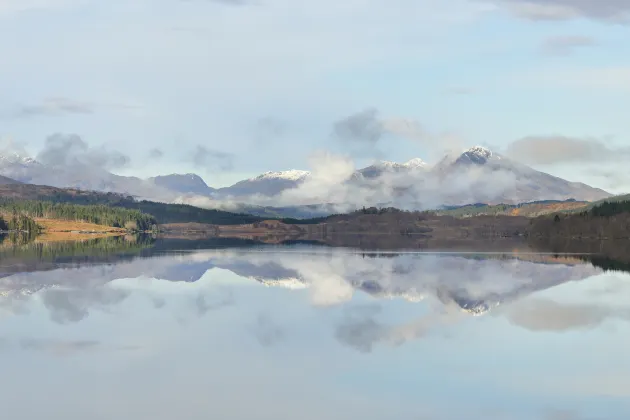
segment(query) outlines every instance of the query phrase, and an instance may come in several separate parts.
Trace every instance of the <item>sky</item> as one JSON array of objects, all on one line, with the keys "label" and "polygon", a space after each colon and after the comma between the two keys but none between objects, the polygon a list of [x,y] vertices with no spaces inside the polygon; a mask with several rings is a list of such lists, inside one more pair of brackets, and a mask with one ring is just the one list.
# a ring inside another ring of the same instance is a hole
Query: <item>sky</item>
[{"label": "sky", "polygon": [[58,138],[79,138],[90,152],[115,156],[112,172],[143,177],[171,173],[198,173],[212,186],[224,186],[269,170],[308,169],[313,155],[323,151],[352,159],[357,167],[377,160],[405,161],[417,157],[434,164],[447,150],[461,150],[480,144],[549,173],[618,193],[630,191],[630,178],[624,164],[630,160],[630,125],[626,116],[630,93],[630,0],[359,0],[333,1],[235,0],[0,0],[0,139],[6,144],[19,145],[34,157]]}]

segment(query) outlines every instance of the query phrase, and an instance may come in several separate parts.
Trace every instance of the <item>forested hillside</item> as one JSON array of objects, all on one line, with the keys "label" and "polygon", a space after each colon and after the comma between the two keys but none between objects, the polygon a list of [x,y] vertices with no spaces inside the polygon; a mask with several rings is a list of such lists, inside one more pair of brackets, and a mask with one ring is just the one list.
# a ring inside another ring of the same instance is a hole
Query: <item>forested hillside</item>
[{"label": "forested hillside", "polygon": [[152,230],[157,224],[157,220],[152,215],[146,214],[138,210],[133,210],[102,205],[81,205],[62,203],[56,203],[48,201],[17,200],[2,198],[0,202],[0,212],[6,225],[3,230],[22,230],[29,231],[37,229],[37,225],[33,219],[37,218],[60,219],[65,220],[82,221],[96,224],[142,231]]},{"label": "forested hillside", "polygon": [[109,207],[118,207],[131,210],[137,210],[154,216],[158,223],[181,223],[192,222],[229,225],[246,224],[264,220],[268,218],[211,209],[205,209],[183,204],[170,204],[148,201],[137,201],[133,197],[115,193],[103,193],[70,189],[64,189],[26,184],[19,185],[0,185],[0,196],[9,199],[85,205],[101,205]]},{"label": "forested hillside", "polygon": [[630,239],[630,201],[614,201],[610,202],[603,202],[594,206],[590,210],[569,214],[557,214],[533,219],[530,228],[530,236],[539,237],[559,237],[585,239]]}]

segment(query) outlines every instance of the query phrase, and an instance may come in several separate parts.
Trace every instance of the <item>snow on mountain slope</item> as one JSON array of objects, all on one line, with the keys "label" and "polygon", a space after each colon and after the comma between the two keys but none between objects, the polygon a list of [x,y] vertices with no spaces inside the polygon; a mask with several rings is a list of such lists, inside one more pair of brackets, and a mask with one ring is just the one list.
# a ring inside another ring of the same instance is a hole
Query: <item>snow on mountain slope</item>
[{"label": "snow on mountain slope", "polygon": [[285,190],[298,187],[302,183],[310,176],[310,172],[301,170],[286,170],[288,171],[266,172],[256,177],[241,181],[229,187],[221,188],[216,191],[221,196],[241,197],[245,196],[254,195],[273,196],[278,194]]},{"label": "snow on mountain slope", "polygon": [[271,171],[224,188],[212,189],[197,174],[174,174],[145,179],[117,175],[103,169],[77,165],[52,167],[41,163],[23,153],[4,151],[0,154],[0,175],[19,182],[66,188],[122,193],[145,199],[169,202],[181,200],[183,196],[242,203],[291,207],[327,203],[336,207],[337,212],[367,205],[388,205],[410,209],[436,208],[445,205],[461,205],[474,202],[495,203],[517,203],[544,200],[561,200],[596,201],[610,196],[608,192],[580,183],[572,182],[541,172],[512,160],[481,146],[475,146],[455,156],[446,156],[432,167],[417,157],[404,163],[381,161],[356,171],[352,175],[333,184],[317,185],[316,196],[309,196],[315,190],[311,184],[299,194],[277,200],[282,192],[300,188],[306,181],[314,179],[311,173],[303,170]]},{"label": "snow on mountain slope", "polygon": [[399,163],[388,161],[381,161],[355,172],[354,177],[360,179],[374,179],[380,177],[385,174],[406,173],[410,173],[416,171],[421,171],[427,169],[428,165],[419,158],[415,158],[403,163]]},{"label": "snow on mountain slope", "polygon": [[[593,201],[611,196],[608,192],[580,183],[572,182],[541,172],[512,160],[481,146],[475,146],[457,155],[446,156],[432,168],[419,158],[403,163],[381,161],[356,171],[347,180],[339,180],[334,196],[357,202],[343,203],[335,201],[333,196],[321,196],[319,203],[347,204],[357,206],[383,204],[407,208],[433,208],[443,205],[460,205],[473,202],[496,203],[516,203],[548,199],[559,200],[575,199],[582,201]],[[274,197],[287,190],[298,188],[311,174],[306,171],[293,170],[282,172],[268,172],[252,179],[242,181],[230,187],[217,190],[218,196],[247,202],[253,197]],[[296,205],[317,204],[312,200],[308,202],[282,202],[273,205]]]}]

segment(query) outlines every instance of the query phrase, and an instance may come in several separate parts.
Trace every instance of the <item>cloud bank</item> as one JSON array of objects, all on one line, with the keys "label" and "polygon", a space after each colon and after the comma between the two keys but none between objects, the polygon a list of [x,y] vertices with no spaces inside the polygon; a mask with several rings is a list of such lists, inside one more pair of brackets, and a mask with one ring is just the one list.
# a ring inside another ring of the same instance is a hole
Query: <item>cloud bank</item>
[{"label": "cloud bank", "polygon": [[47,137],[43,148],[38,154],[36,158],[40,163],[54,167],[64,167],[83,166],[91,168],[99,168],[108,170],[121,168],[127,166],[130,162],[130,158],[121,152],[109,150],[104,147],[95,148],[90,146],[79,136],[75,134],[67,134],[57,133]]}]

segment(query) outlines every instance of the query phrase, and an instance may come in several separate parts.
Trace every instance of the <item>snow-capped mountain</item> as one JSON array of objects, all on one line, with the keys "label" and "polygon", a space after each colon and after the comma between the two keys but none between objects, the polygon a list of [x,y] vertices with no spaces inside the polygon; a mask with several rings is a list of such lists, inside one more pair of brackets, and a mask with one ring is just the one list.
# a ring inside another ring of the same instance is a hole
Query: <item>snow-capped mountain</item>
[{"label": "snow-capped mountain", "polygon": [[292,170],[273,172],[275,171],[266,172],[256,177],[241,181],[229,187],[217,189],[217,193],[221,196],[243,197],[253,195],[274,196],[287,189],[296,188],[302,183],[311,175],[309,171],[297,170]]},{"label": "snow-capped mountain", "polygon": [[[475,146],[455,156],[447,155],[433,167],[418,158],[402,163],[382,161],[356,171],[347,180],[338,182],[348,188],[344,197],[367,197],[368,202],[350,204],[365,205],[388,204],[394,206],[420,208],[426,206],[434,208],[441,205],[460,205],[477,202],[494,203],[516,203],[540,200],[564,200],[571,199],[593,201],[611,196],[608,192],[580,183],[572,182],[541,172],[512,160],[481,146]],[[298,188],[311,174],[306,171],[293,170],[282,172],[268,172],[257,177],[242,181],[230,187],[217,190],[218,196],[247,202],[251,196],[273,197],[288,189]],[[332,203],[328,197],[322,197],[320,202]],[[311,203],[283,203],[283,205],[315,204]]]},{"label": "snow-capped mountain", "polygon": [[404,163],[400,163],[388,161],[381,161],[362,169],[356,171],[355,176],[364,179],[372,179],[377,178],[387,173],[410,173],[416,171],[420,171],[428,169],[428,165],[420,158],[414,158]]},{"label": "snow-capped mountain", "polygon": [[[447,155],[432,167],[421,159],[415,158],[403,163],[381,161],[356,171],[345,180],[341,179],[331,185],[318,188],[315,198],[298,202],[288,198],[284,201],[273,201],[284,191],[298,188],[313,176],[310,172],[302,170],[270,171],[227,187],[216,189],[209,187],[201,177],[193,173],[158,176],[148,179],[116,175],[103,169],[77,164],[69,166],[53,166],[45,165],[24,154],[7,151],[0,153],[0,175],[19,182],[58,187],[121,193],[145,199],[167,202],[184,202],[191,197],[212,198],[213,202],[221,201],[243,203],[243,211],[247,211],[247,205],[259,205],[289,208],[296,208],[306,205],[316,206],[326,203],[334,208],[334,212],[345,211],[367,205],[391,206],[410,209],[436,208],[445,205],[460,205],[478,202],[491,203],[517,203],[541,200],[564,200],[571,199],[593,201],[608,197],[609,193],[582,183],[572,182],[535,170],[481,146],[475,146],[457,155]],[[307,196],[312,191],[302,191],[298,196]],[[328,194],[328,190],[334,190],[334,194]]]}]

